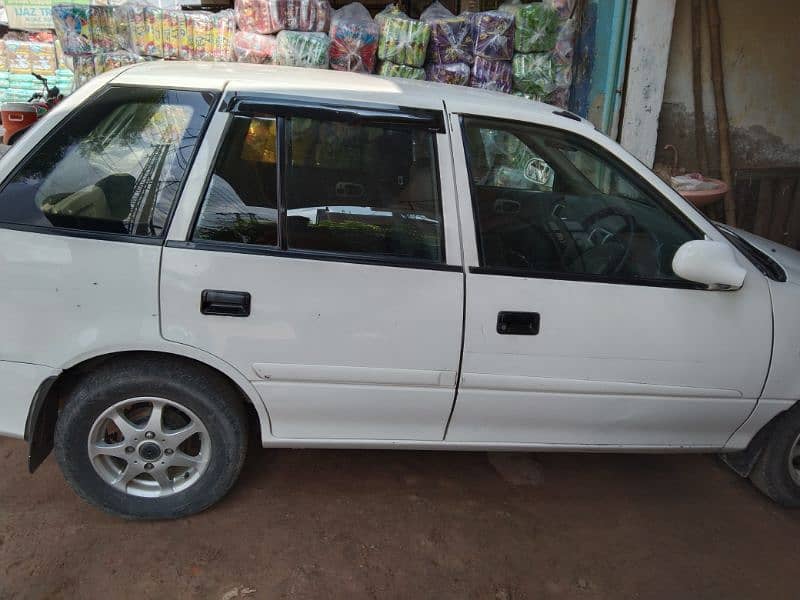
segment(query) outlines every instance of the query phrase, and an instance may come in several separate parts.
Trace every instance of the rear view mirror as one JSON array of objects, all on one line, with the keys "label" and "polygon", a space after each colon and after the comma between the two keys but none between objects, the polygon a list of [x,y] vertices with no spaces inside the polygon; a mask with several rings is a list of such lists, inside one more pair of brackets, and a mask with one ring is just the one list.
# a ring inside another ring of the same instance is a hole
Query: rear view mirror
[{"label": "rear view mirror", "polygon": [[742,287],[747,271],[739,264],[732,248],[726,243],[704,240],[695,240],[686,243],[679,247],[673,258],[672,267],[675,274],[686,280],[708,285],[710,290],[735,290]]}]

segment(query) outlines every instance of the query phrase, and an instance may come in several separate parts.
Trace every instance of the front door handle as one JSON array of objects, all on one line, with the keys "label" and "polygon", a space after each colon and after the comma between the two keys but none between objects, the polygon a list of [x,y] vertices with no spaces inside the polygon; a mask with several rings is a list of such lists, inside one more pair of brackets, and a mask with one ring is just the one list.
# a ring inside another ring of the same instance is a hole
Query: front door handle
[{"label": "front door handle", "polygon": [[524,312],[500,311],[497,317],[497,333],[503,335],[538,335],[540,326],[540,314],[535,312]]},{"label": "front door handle", "polygon": [[207,289],[202,291],[201,298],[201,313],[205,315],[214,315],[240,317],[246,317],[250,315],[251,301],[251,296],[249,292],[218,290],[211,290]]}]

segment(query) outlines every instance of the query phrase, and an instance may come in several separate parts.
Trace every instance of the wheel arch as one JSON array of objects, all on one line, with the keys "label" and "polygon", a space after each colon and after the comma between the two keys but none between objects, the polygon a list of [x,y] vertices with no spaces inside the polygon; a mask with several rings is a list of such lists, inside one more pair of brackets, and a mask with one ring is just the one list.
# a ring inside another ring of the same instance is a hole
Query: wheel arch
[{"label": "wheel arch", "polygon": [[56,421],[64,397],[92,368],[109,360],[143,355],[162,356],[165,360],[184,361],[209,369],[224,377],[240,395],[244,404],[253,408],[261,442],[271,429],[269,417],[265,404],[256,390],[243,374],[225,362],[199,351],[190,353],[174,351],[163,349],[136,349],[114,350],[77,358],[63,366],[62,371],[56,376],[48,378],[41,383],[32,401],[27,419],[24,438],[29,444],[29,470],[32,474],[52,451]]}]

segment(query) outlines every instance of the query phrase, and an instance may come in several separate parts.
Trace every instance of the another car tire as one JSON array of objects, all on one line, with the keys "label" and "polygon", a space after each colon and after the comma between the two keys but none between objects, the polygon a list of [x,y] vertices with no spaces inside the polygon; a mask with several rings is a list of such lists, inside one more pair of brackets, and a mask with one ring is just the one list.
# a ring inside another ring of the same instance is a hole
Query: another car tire
[{"label": "another car tire", "polygon": [[750,475],[751,482],[767,496],[782,506],[791,508],[800,507],[800,405],[797,405],[782,415],[776,423]]},{"label": "another car tire", "polygon": [[[57,422],[54,443],[56,457],[66,480],[82,498],[108,512],[129,519],[163,519],[184,517],[205,510],[223,497],[236,481],[244,461],[247,445],[247,425],[242,396],[225,377],[201,365],[183,359],[141,354],[109,359],[81,378],[69,392]],[[193,455],[187,444],[198,447],[197,455]],[[130,474],[140,471],[134,478],[124,482]]]}]

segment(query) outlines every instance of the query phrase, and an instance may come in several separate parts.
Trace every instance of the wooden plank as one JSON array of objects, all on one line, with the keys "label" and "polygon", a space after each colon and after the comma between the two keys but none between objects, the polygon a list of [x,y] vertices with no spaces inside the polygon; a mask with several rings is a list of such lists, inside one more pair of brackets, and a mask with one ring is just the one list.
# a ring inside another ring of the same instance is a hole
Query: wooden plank
[{"label": "wooden plank", "polygon": [[753,231],[756,235],[766,237],[769,232],[769,226],[772,214],[773,194],[774,187],[772,179],[768,178],[761,179],[759,187],[758,200],[756,208],[756,216]]},{"label": "wooden plank", "polygon": [[785,243],[789,246],[800,250],[800,182],[799,180],[796,186],[790,214],[787,226],[788,234]]},{"label": "wooden plank", "polygon": [[772,217],[769,229],[768,238],[777,242],[784,243],[788,235],[787,224],[791,208],[791,204],[795,186],[796,178],[782,178],[778,180],[776,189],[773,198]]}]

